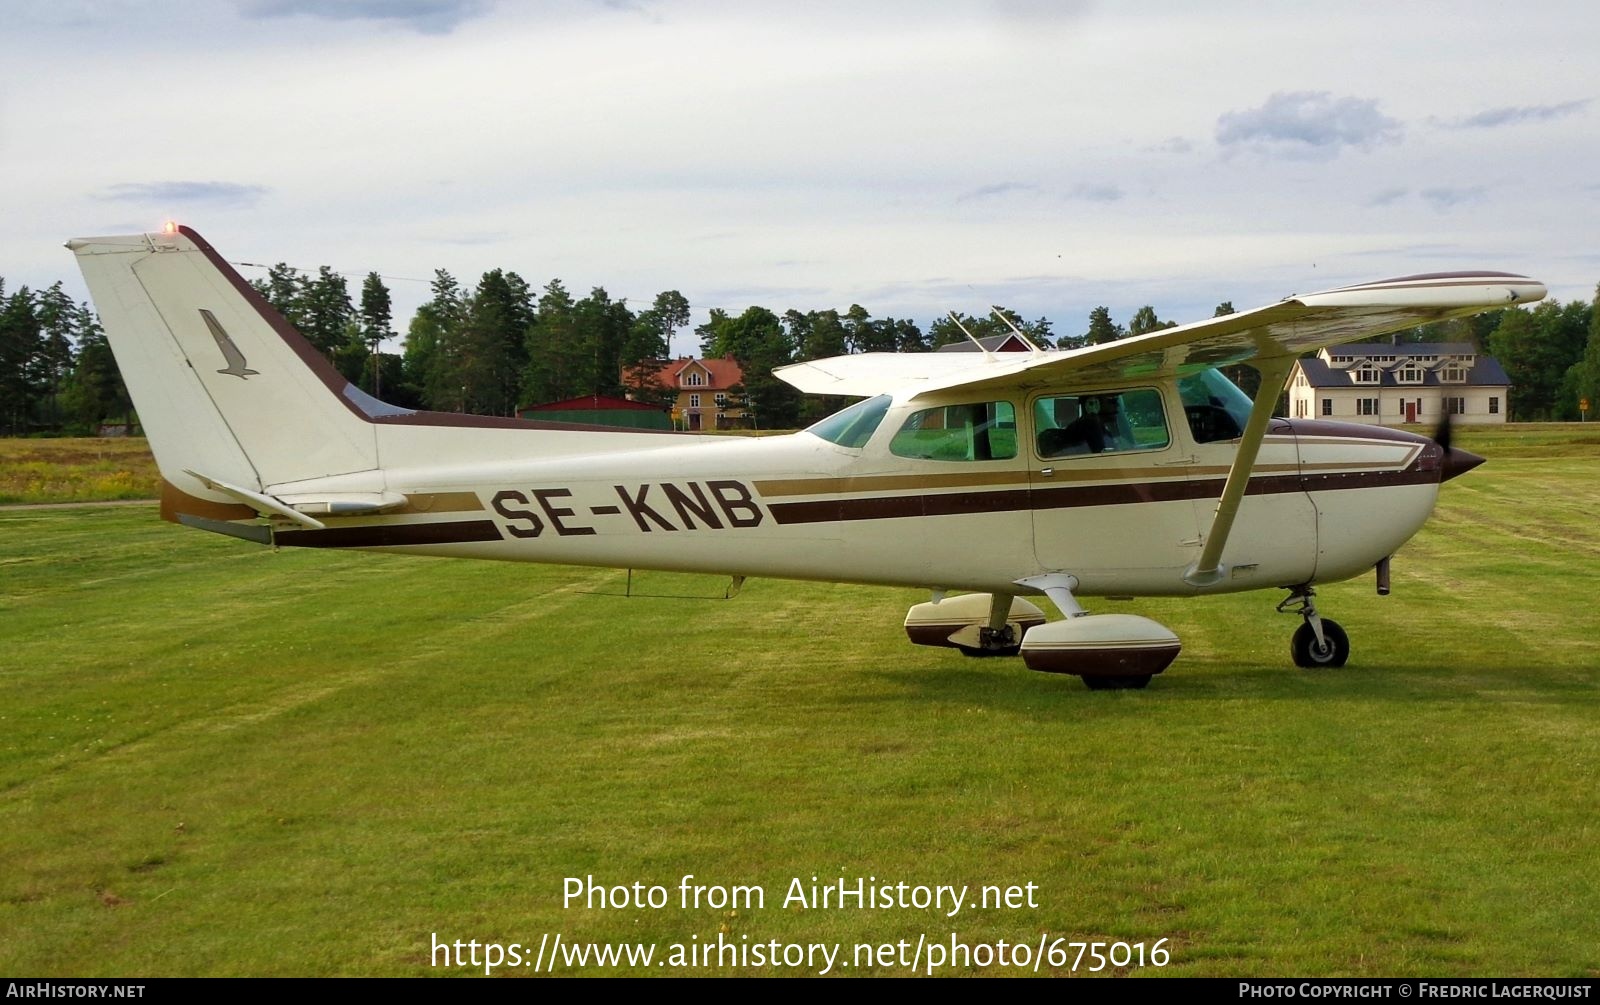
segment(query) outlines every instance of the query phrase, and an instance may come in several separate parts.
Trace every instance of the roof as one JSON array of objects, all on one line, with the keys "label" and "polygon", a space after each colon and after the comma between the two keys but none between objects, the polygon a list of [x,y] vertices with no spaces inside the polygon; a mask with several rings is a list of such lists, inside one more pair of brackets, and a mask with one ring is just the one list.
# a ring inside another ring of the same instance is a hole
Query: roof
[{"label": "roof", "polygon": [[1324,388],[1353,388],[1357,389],[1415,387],[1442,388],[1469,386],[1510,386],[1511,382],[1498,361],[1492,357],[1480,354],[1467,372],[1465,382],[1443,382],[1437,369],[1424,369],[1421,381],[1399,382],[1396,370],[1379,369],[1379,382],[1356,383],[1350,378],[1354,368],[1334,367],[1318,357],[1304,358],[1297,362],[1311,387]]},{"label": "roof", "polygon": [[693,387],[694,391],[713,390],[725,390],[741,383],[743,378],[742,368],[738,362],[730,356],[718,358],[695,359],[686,357],[673,360],[655,360],[643,362],[623,372],[624,383],[633,386],[652,380],[665,389],[676,390],[682,387],[681,375],[686,369],[697,367],[707,373],[708,383]]},{"label": "roof", "polygon": [[1462,342],[1416,343],[1391,343],[1384,342],[1347,344],[1326,350],[1331,354],[1336,352],[1340,355],[1363,356],[1385,356],[1392,355],[1398,357],[1424,355],[1481,355],[1480,351],[1471,344]]},{"label": "roof", "polygon": [[[983,337],[978,340],[984,350],[992,352],[1024,352],[1031,351],[1031,347],[1013,332],[1008,334]],[[981,350],[969,338],[940,346],[936,351],[943,352],[977,352]]]}]

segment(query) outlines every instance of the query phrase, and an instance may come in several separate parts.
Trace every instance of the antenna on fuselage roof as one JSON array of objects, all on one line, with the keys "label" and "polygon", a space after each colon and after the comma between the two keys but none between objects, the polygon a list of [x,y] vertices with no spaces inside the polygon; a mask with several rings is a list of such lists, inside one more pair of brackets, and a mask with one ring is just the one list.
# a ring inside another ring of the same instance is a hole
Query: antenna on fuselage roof
[{"label": "antenna on fuselage roof", "polygon": [[951,319],[969,340],[973,342],[976,346],[984,355],[987,360],[993,361],[995,357],[991,350],[984,346],[981,341],[977,338],[963,325],[955,312],[951,311],[948,315]]},{"label": "antenna on fuselage roof", "polygon": [[1041,353],[1045,351],[1035,343],[1022,331],[1014,324],[999,305],[991,305],[993,314],[1011,329],[1029,348],[1031,353]]}]

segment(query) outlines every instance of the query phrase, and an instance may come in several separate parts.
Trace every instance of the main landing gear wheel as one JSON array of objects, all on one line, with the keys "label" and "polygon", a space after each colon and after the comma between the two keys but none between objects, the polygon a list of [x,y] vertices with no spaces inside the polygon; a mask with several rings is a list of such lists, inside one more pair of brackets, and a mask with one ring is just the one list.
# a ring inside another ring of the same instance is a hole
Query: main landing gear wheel
[{"label": "main landing gear wheel", "polygon": [[1014,657],[1019,655],[1021,649],[1020,642],[1014,645],[999,645],[983,648],[974,647],[958,644],[954,645],[962,655],[975,658],[1002,657]]},{"label": "main landing gear wheel", "polygon": [[1320,619],[1325,643],[1319,645],[1311,624],[1304,624],[1297,629],[1292,637],[1291,650],[1294,662],[1299,667],[1309,669],[1330,669],[1344,666],[1350,654],[1350,646],[1347,634],[1336,622],[1326,619]]},{"label": "main landing gear wheel", "polygon": [[1105,690],[1144,689],[1151,680],[1152,675],[1082,675],[1083,682],[1089,689],[1098,691]]}]

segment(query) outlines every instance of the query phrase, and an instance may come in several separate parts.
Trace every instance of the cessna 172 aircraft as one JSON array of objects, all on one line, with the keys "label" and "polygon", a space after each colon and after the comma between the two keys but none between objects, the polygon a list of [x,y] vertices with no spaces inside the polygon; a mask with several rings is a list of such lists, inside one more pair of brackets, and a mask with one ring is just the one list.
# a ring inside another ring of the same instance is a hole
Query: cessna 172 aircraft
[{"label": "cessna 172 aircraft", "polygon": [[[1176,658],[1180,640],[1157,622],[1129,614],[1087,614],[1078,597],[1192,595],[1272,588],[1289,591],[1279,607],[1303,617],[1290,649],[1300,667],[1340,667],[1350,654],[1347,635],[1315,607],[1314,586],[1376,569],[1385,592],[1389,556],[1424,525],[1442,482],[1482,461],[1445,443],[1382,427],[1271,417],[1293,360],[1302,353],[1423,323],[1544,298],[1543,284],[1497,271],[1419,275],[1288,298],[1271,306],[1074,351],[853,355],[791,365],[777,375],[804,392],[865,398],[802,432],[770,439],[640,432],[399,409],[348,383],[193,230],[172,226],[167,233],[71,240],[164,479],[163,518],[271,546],[369,549],[411,554],[717,573],[929,588],[934,599],[910,609],[904,626],[912,642],[980,655],[1020,653],[1034,670],[1080,675],[1091,688],[1142,687]],[[1253,402],[1215,368],[1246,361],[1263,375]],[[1051,622],[1026,596],[1047,595],[1066,618]]]}]

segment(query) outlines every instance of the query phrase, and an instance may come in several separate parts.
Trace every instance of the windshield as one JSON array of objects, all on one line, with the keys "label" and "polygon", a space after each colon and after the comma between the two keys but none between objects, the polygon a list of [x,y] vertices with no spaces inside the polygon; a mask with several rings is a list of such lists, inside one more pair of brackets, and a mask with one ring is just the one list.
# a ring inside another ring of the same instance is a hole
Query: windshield
[{"label": "windshield", "polygon": [[1178,384],[1187,419],[1195,441],[1201,443],[1232,439],[1241,435],[1251,412],[1252,403],[1249,397],[1216,368],[1210,368],[1179,380]]},{"label": "windshield", "polygon": [[805,431],[842,447],[857,449],[863,447],[881,422],[892,401],[892,396],[885,394],[856,403],[808,427]]}]

